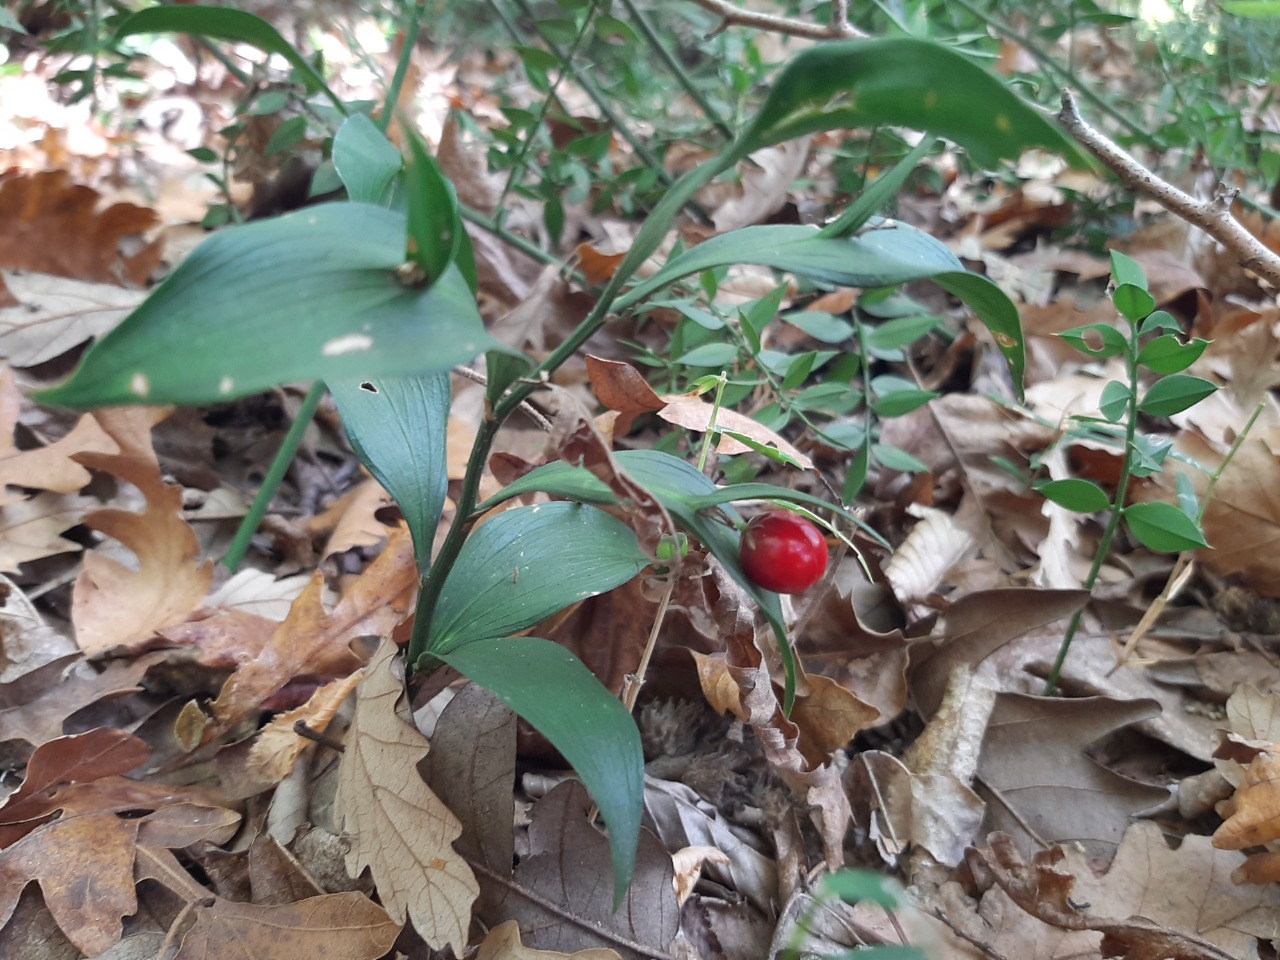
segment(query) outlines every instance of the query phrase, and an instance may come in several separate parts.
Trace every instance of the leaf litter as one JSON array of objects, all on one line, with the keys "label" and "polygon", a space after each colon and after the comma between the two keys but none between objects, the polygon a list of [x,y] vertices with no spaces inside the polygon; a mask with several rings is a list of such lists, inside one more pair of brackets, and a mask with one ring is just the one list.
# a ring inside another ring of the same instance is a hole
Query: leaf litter
[{"label": "leaf litter", "polygon": [[[923,483],[886,469],[870,478],[868,518],[896,549],[840,559],[828,583],[787,610],[805,664],[793,713],[781,711],[777,652],[737,585],[697,547],[680,566],[639,714],[648,763],[645,830],[634,885],[614,913],[607,846],[581,787],[558,776],[555,754],[483,690],[454,682],[414,715],[396,651],[417,579],[408,536],[386,494],[360,471],[340,434],[320,421],[255,547],[256,568],[227,581],[211,567],[243,507],[193,509],[261,473],[289,405],[242,402],[207,416],[203,471],[192,470],[163,411],[101,411],[68,423],[31,408],[18,391],[110,326],[166,264],[156,211],[107,196],[106,178],[85,165],[92,188],[58,167],[5,177],[0,207],[24,212],[0,229],[0,262],[10,303],[0,315],[1,569],[6,572],[0,684],[0,753],[9,771],[0,805],[0,955],[104,956],[135,943],[160,956],[426,956],[426,948],[496,957],[772,957],[806,916],[815,950],[910,942],[932,957],[1238,957],[1262,955],[1280,925],[1280,737],[1274,616],[1274,407],[1215,490],[1191,588],[1117,669],[1119,645],[1171,572],[1171,563],[1126,545],[1110,562],[1057,699],[1038,696],[1064,623],[1087,599],[1076,589],[1099,532],[1093,522],[1047,508],[995,462],[1047,455],[1048,469],[1106,481],[1115,456],[1084,441],[1051,452],[1063,411],[1094,410],[1104,378],[1060,350],[1059,331],[1115,318],[1099,287],[1106,268],[1074,250],[1013,248],[1062,217],[1052,180],[1028,174],[1024,190],[956,200],[958,220],[948,227],[917,197],[920,219],[1016,293],[1028,336],[1028,409],[996,402],[980,368],[965,386],[884,425],[883,439],[924,463]],[[553,435],[516,426],[483,482],[493,492],[542,461],[582,462],[620,496],[643,543],[657,543],[671,519],[616,466],[613,449],[656,441],[650,413],[697,433],[710,422],[706,402],[652,390],[619,336],[594,339],[584,367],[566,367]],[[1198,299],[1188,323],[1217,342],[1196,368],[1227,389],[1166,429],[1181,456],[1212,468],[1277,378],[1274,311],[1227,303],[1249,283],[1153,232],[1132,247],[1163,306]],[[557,344],[591,305],[589,294],[562,275],[476,233],[482,303],[498,337],[541,352]],[[617,693],[635,670],[665,584],[648,574],[535,630],[575,651]],[[735,189],[702,194],[717,225],[756,223],[799,199],[821,142],[761,154]],[[847,865],[895,874],[911,888],[897,909],[816,901],[813,877]],[[579,248],[583,269],[607,278],[633,226],[580,209],[568,214],[593,241]],[[440,160],[474,205],[492,212],[497,188],[476,176],[479,154],[449,123]],[[747,420],[741,433],[807,467],[830,468],[833,454]],[[448,477],[456,483],[481,412],[458,383]],[[778,279],[746,269],[724,279],[726,301],[766,295]],[[1171,473],[1137,487],[1141,499],[1172,499]],[[659,314],[632,338],[644,347],[672,319]],[[955,357],[937,356],[919,373],[940,378]],[[498,113],[477,83],[474,116]],[[510,226],[539,222],[517,203]],[[814,473],[793,472],[780,481],[813,485]],[[720,456],[748,449],[724,437]]]}]

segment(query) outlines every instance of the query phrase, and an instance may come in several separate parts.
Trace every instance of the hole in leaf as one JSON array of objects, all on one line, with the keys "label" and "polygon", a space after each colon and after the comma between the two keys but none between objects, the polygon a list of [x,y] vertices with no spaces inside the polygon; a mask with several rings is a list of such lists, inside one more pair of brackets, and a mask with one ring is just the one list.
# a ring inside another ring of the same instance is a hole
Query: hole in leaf
[{"label": "hole in leaf", "polygon": [[371,381],[363,381],[360,385],[360,390],[376,395],[380,393],[378,389]]}]

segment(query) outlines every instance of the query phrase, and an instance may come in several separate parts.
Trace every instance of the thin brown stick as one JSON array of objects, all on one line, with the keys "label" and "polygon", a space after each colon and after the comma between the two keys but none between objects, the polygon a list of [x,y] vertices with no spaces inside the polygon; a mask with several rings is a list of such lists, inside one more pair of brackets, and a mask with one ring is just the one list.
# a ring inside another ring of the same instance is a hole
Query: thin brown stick
[{"label": "thin brown stick", "polygon": [[499,873],[479,862],[468,858],[467,862],[473,870],[514,893],[569,923],[583,929],[605,941],[653,960],[674,960],[669,954],[624,937],[568,910],[564,907],[522,886],[514,880]]},{"label": "thin brown stick", "polygon": [[1103,134],[1087,123],[1080,114],[1074,95],[1068,89],[1062,92],[1062,107],[1056,118],[1072,136],[1116,174],[1130,188],[1155,200],[1163,207],[1189,224],[1202,230],[1233,253],[1241,264],[1275,288],[1280,290],[1280,257],[1268,248],[1231,215],[1230,206],[1240,191],[1222,186],[1211,201],[1199,201],[1158,177]]},{"label": "thin brown stick", "polygon": [[847,17],[847,0],[838,0],[834,3],[831,22],[825,25],[807,22],[756,11],[744,10],[728,0],[695,0],[699,5],[721,18],[721,23],[712,34],[719,33],[731,26],[742,26],[774,33],[816,40],[829,39],[867,39],[867,34],[849,24]]}]

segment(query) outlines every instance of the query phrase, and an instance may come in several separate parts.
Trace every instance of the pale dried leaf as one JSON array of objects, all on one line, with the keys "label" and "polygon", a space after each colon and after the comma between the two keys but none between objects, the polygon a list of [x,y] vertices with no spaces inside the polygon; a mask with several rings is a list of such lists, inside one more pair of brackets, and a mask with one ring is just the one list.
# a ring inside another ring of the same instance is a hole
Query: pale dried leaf
[{"label": "pale dried leaf", "polygon": [[572,954],[534,949],[522,944],[518,924],[514,921],[507,921],[491,929],[478,948],[476,960],[621,960],[617,952],[607,948],[588,948]]},{"label": "pale dried leaf", "polygon": [[345,865],[353,878],[369,867],[383,902],[391,916],[402,923],[407,916],[424,940],[438,950],[449,944],[457,956],[463,952],[479,886],[470,868],[452,846],[462,832],[461,824],[424,783],[415,766],[427,753],[430,745],[400,710],[403,687],[403,669],[395,644],[384,640],[369,666],[357,694],[357,707],[340,770],[336,802],[341,828],[351,842]]},{"label": "pale dried leaf", "polygon": [[14,366],[31,367],[60,356],[81,342],[101,336],[112,329],[146,297],[146,291],[126,288],[110,283],[92,283],[46,274],[3,270],[0,274],[0,281],[19,302],[14,306],[0,309],[0,353]]},{"label": "pale dried leaf", "polygon": [[957,527],[951,516],[940,510],[916,506],[909,511],[920,518],[905,540],[894,553],[884,569],[885,576],[899,601],[905,604],[925,599],[937,587],[948,570],[963,558],[973,545],[973,539],[969,533]]},{"label": "pale dried leaf", "polygon": [[[802,469],[812,469],[812,460],[775,432],[749,417],[724,407],[715,412],[713,404],[693,395],[670,395],[661,397],[668,404],[658,412],[658,416],[671,424],[698,432],[706,432],[711,425],[714,410],[716,428],[742,434],[763,445],[779,451],[789,457]],[[723,455],[735,455],[751,452],[751,448],[732,437],[723,436],[715,449]]]}]

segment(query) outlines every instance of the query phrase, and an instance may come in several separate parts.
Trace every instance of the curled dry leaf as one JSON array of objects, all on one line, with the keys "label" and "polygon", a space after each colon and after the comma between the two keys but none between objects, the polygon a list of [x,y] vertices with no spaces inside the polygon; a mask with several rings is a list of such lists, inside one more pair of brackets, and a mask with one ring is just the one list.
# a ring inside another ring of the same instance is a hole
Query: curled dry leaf
[{"label": "curled dry leaf", "polygon": [[906,604],[926,599],[940,584],[944,575],[967,554],[974,542],[970,534],[956,525],[951,515],[940,510],[912,505],[908,511],[920,518],[907,537],[890,558],[884,570],[885,576],[900,603]]},{"label": "curled dry leaf", "polygon": [[351,842],[345,865],[353,878],[369,867],[387,912],[401,924],[407,916],[421,937],[436,950],[449,944],[456,955],[462,955],[479,886],[469,866],[452,846],[462,832],[461,824],[427,786],[416,767],[430,746],[400,706],[404,692],[403,669],[396,646],[385,639],[370,663],[357,695],[357,706],[340,769],[336,801],[341,828]]},{"label": "curled dry leaf", "polygon": [[521,940],[519,928],[515,921],[507,921],[491,929],[478,948],[476,960],[622,960],[617,952],[608,948],[589,948],[570,954],[553,951],[545,951],[525,946]]}]

